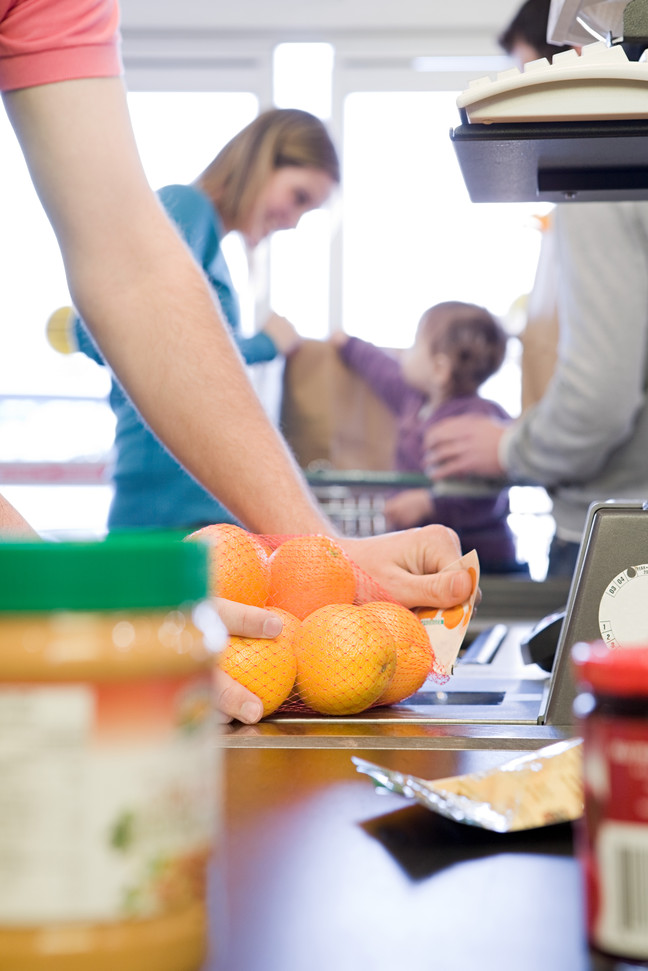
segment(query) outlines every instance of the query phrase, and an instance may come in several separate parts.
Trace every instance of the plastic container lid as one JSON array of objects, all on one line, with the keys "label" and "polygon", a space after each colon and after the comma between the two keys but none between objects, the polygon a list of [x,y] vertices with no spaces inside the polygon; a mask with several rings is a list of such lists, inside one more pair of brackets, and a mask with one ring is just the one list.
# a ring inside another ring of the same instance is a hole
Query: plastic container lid
[{"label": "plastic container lid", "polygon": [[77,611],[127,609],[167,608],[204,599],[208,593],[208,547],[203,543],[185,542],[177,534],[129,534],[110,536],[104,540],[89,542],[49,542],[37,540],[17,543],[0,541],[0,612],[68,610]]},{"label": "plastic container lid", "polygon": [[601,640],[593,643],[578,643],[573,647],[571,656],[577,681],[590,686],[595,692],[607,695],[629,697],[648,697],[648,645],[644,646],[611,648]]}]

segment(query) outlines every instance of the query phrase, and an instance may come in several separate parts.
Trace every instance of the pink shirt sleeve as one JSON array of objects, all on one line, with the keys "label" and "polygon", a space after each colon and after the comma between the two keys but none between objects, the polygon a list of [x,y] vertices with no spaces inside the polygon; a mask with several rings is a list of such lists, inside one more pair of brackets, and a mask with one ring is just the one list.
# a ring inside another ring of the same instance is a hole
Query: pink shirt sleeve
[{"label": "pink shirt sleeve", "polygon": [[119,14],[117,0],[0,0],[0,89],[5,91],[78,78],[118,76],[122,70],[120,55]]}]

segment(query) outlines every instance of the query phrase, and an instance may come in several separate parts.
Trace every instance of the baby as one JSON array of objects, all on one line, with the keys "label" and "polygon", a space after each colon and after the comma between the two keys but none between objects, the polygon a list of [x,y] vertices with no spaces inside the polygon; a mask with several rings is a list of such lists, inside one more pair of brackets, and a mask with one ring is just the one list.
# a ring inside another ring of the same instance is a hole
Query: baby
[{"label": "baby", "polygon": [[[399,359],[368,342],[337,332],[331,338],[345,364],[362,376],[398,418],[397,441],[393,466],[397,472],[425,472],[423,437],[427,427],[444,418],[469,413],[492,416],[507,422],[512,419],[500,405],[479,396],[478,388],[501,367],[506,352],[507,336],[492,314],[482,307],[457,301],[447,301],[431,307],[421,316],[413,346],[403,352]],[[458,534],[464,550],[476,548],[482,571],[494,573],[518,572],[524,567],[516,560],[514,539],[507,522],[509,511],[508,489],[487,497],[433,496],[431,489],[405,489],[387,499],[385,513],[389,529],[401,529],[437,522],[453,528]]]}]

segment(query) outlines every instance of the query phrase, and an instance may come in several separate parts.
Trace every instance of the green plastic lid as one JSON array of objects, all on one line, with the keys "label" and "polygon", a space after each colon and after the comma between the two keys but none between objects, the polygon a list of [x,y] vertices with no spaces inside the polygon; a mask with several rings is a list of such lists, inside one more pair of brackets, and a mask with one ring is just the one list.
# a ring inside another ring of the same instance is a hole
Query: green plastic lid
[{"label": "green plastic lid", "polygon": [[9,612],[68,610],[77,611],[127,609],[168,608],[202,600],[208,593],[208,549],[205,543],[183,542],[178,534],[123,534],[92,542],[49,542],[37,540],[25,542],[0,542],[0,611]]}]

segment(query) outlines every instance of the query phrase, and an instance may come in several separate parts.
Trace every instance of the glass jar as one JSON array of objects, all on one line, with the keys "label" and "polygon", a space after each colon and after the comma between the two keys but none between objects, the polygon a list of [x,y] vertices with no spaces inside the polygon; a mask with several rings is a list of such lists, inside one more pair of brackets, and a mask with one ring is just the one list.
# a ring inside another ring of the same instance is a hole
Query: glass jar
[{"label": "glass jar", "polygon": [[226,640],[225,630],[207,597],[207,548],[168,536],[144,534],[89,543],[0,543],[0,970],[6,971],[197,971],[205,959],[207,935],[205,877],[216,829],[218,771],[212,705],[212,672],[215,658]]},{"label": "glass jar", "polygon": [[585,876],[586,920],[589,941],[592,947],[613,958],[642,963],[648,960],[648,646],[610,648],[602,641],[591,644],[579,643],[571,651],[578,691],[574,705],[576,728],[583,738],[585,815],[577,832],[578,848]]}]

